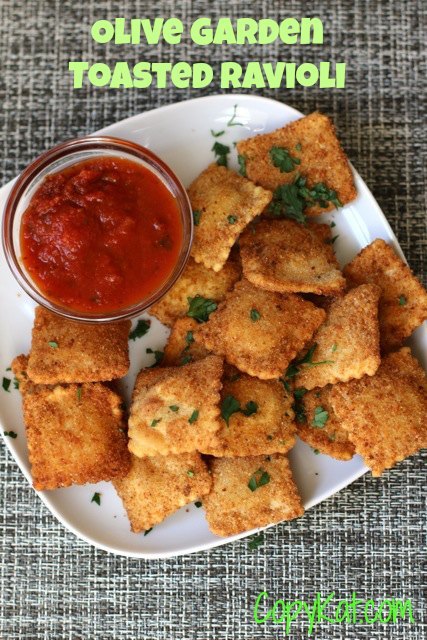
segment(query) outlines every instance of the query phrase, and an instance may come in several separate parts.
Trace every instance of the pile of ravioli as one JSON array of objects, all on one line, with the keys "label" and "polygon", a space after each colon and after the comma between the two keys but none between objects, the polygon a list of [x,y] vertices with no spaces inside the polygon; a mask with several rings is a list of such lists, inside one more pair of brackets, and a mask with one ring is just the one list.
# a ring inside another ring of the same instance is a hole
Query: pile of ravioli
[{"label": "pile of ravioli", "polygon": [[37,308],[30,355],[16,358],[12,367],[20,383],[34,486],[40,490],[111,479],[122,500],[134,532],[147,531],[183,505],[201,499],[211,531],[223,537],[303,515],[304,510],[287,457],[298,436],[318,452],[346,461],[359,453],[376,477],[427,444],[427,377],[404,341],[427,317],[427,292],[392,248],[379,238],[366,247],[341,271],[334,253],[333,225],[316,223],[316,216],[351,202],[356,196],[351,169],[328,118],[316,112],[272,133],[238,142],[240,174],[213,163],[193,182],[188,191],[194,214],[195,230],[191,257],[178,283],[149,311],[172,330],[160,366],[139,371],[127,419],[113,380],[124,376],[128,367],[128,322],[105,326],[77,325]]}]

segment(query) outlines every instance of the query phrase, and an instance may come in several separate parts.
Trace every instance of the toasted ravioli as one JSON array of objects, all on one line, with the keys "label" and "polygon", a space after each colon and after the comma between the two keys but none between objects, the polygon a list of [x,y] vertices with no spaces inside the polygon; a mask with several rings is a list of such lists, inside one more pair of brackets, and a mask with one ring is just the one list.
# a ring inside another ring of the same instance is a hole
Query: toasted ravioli
[{"label": "toasted ravioli", "polygon": [[34,388],[34,384],[29,380],[27,372],[28,364],[28,355],[21,354],[12,361],[11,368],[17,381],[19,386],[19,390],[22,396],[26,393],[31,392]]},{"label": "toasted ravioli", "polygon": [[198,223],[195,227],[192,254],[196,262],[201,263],[217,272],[221,270],[227,259],[233,245],[243,230],[249,222],[262,212],[265,207],[271,202],[272,194],[234,172],[216,164],[211,164],[189,187],[188,193],[193,210],[198,212]]},{"label": "toasted ravioli", "polygon": [[313,354],[313,362],[323,363],[315,366],[301,366],[301,371],[296,378],[296,385],[311,389],[340,381],[347,381],[353,378],[360,378],[364,375],[374,375],[380,363],[378,312],[378,302],[380,294],[380,289],[374,285],[362,285],[347,293],[343,298],[338,298],[331,304],[324,324],[318,329],[313,338],[313,344],[317,345]]},{"label": "toasted ravioli", "polygon": [[42,386],[35,386],[30,393],[24,393],[23,400],[24,416],[34,489],[47,490],[78,484],[94,483],[125,475],[128,471],[130,463],[130,455],[127,448],[121,405],[121,398],[101,383],[86,383],[81,385],[57,386],[50,388]]},{"label": "toasted ravioli", "polygon": [[353,456],[355,452],[355,447],[350,441],[346,430],[342,428],[340,422],[334,412],[329,400],[332,385],[328,385],[323,388],[309,391],[302,396],[301,400],[304,410],[304,421],[297,421],[297,428],[299,437],[313,448],[322,453],[341,460],[350,460]]},{"label": "toasted ravioli", "polygon": [[177,319],[173,326],[167,343],[164,350],[164,356],[162,362],[164,366],[174,365],[177,366],[185,364],[205,358],[209,353],[207,349],[200,343],[197,332],[200,325],[195,319],[186,317]]},{"label": "toasted ravioli", "polygon": [[221,381],[223,366],[222,359],[216,356],[209,356],[202,360],[179,367],[169,367],[140,371],[134,391],[129,421],[129,448],[132,453],[139,457],[191,452],[204,449],[211,441],[215,442],[214,436],[220,427],[219,416],[219,408]]},{"label": "toasted ravioli", "polygon": [[132,531],[136,533],[147,530],[163,521],[167,517],[181,507],[207,494],[210,490],[212,481],[207,468],[200,455],[196,453],[186,453],[178,455],[161,456],[146,458],[131,457],[131,467],[128,474],[124,477],[113,481],[114,486],[123,503],[130,521]]},{"label": "toasted ravioli", "polygon": [[[344,205],[355,199],[356,193],[352,172],[347,158],[335,134],[335,130],[329,118],[322,114],[315,112],[271,133],[259,135],[239,142],[237,146],[238,153],[244,158],[247,177],[258,185],[273,191],[282,184],[293,183],[298,173],[305,176],[309,187],[322,183],[336,192],[339,200]],[[277,147],[287,150],[290,156],[298,161],[290,172],[284,172],[273,164],[270,153],[272,149]],[[307,208],[305,213],[309,215],[318,215],[334,208],[334,204],[330,203],[325,207],[316,204]]]},{"label": "toasted ravioli", "polygon": [[[337,295],[342,292],[346,284],[330,244],[326,242],[330,237],[330,226],[313,224],[305,226],[291,220],[270,220],[266,219],[253,226],[247,228],[240,239],[240,249],[244,275],[250,282],[264,289],[281,292],[300,292],[324,295]],[[321,231],[315,227],[322,227]]]},{"label": "toasted ravioli", "polygon": [[233,291],[228,294],[217,310],[210,315],[209,321],[200,326],[198,336],[207,349],[225,357],[227,361],[248,374],[263,379],[273,379],[282,375],[290,362],[302,347],[307,343],[326,316],[325,311],[317,308],[311,303],[291,294],[286,296],[256,288],[245,279],[237,283]]},{"label": "toasted ravioli", "polygon": [[[296,430],[291,396],[284,393],[283,385],[275,380],[266,381],[246,375],[231,367],[227,367],[223,380],[223,388],[221,394],[221,405],[222,409],[221,428],[218,433],[219,447],[209,447],[201,452],[220,457],[236,457],[274,453],[278,452],[285,453],[292,448],[295,443],[295,434]],[[228,408],[233,403],[236,410],[236,400],[241,409],[231,414],[227,421],[224,416],[228,417]]]},{"label": "toasted ravioli", "polygon": [[240,277],[241,269],[237,261],[229,259],[220,271],[216,273],[190,258],[183,273],[177,282],[164,297],[150,308],[150,313],[159,319],[164,324],[172,326],[176,319],[185,316],[189,308],[188,297],[202,296],[215,301],[220,301]]},{"label": "toasted ravioli", "polygon": [[373,476],[380,476],[385,469],[391,468],[398,462],[427,446],[427,376],[417,360],[412,356],[409,348],[402,348],[397,352],[387,355],[383,360],[376,374],[372,377],[366,376],[361,379],[335,385],[330,392],[330,402],[343,428],[348,432],[349,438],[354,444],[356,452],[364,458],[366,464],[371,468]]},{"label": "toasted ravioli", "polygon": [[257,456],[241,458],[223,458],[213,459],[211,468],[213,477],[213,484],[211,492],[203,501],[210,530],[216,535],[227,536],[286,520],[290,520],[303,515],[304,511],[292,474],[287,457],[280,454],[274,454],[270,456]]},{"label": "toasted ravioli", "polygon": [[378,285],[381,289],[379,308],[380,338],[382,351],[387,352],[393,350],[401,346],[404,341],[427,317],[427,292],[409,268],[396,254],[391,246],[381,239],[377,239],[365,248],[344,268],[344,274],[352,285],[356,286],[363,283],[372,283]]},{"label": "toasted ravioli", "polygon": [[52,313],[41,307],[36,307],[35,320],[32,333],[32,342],[27,371],[30,379],[34,382],[44,384],[52,384],[74,382],[108,381],[125,376],[129,367],[128,337],[130,328],[130,321],[104,324],[94,324],[71,321]]}]

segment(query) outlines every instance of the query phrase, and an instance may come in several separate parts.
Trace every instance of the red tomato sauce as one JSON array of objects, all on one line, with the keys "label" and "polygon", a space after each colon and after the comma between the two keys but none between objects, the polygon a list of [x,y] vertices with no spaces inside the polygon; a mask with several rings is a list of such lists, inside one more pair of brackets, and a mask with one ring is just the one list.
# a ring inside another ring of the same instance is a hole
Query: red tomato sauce
[{"label": "red tomato sauce", "polygon": [[183,240],[182,222],[176,199],[160,179],[144,166],[128,159],[104,157],[78,163],[64,170],[46,177],[33,196],[21,222],[21,249],[24,265],[42,293],[52,301],[74,310],[89,312],[105,312],[117,310],[141,301],[155,291],[168,279],[177,263]]}]

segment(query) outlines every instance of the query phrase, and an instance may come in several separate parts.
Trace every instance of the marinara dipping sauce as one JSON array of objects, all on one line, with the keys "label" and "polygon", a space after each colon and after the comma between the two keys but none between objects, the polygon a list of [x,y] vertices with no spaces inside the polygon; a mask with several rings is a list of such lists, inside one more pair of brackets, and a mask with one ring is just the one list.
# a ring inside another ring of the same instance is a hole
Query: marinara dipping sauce
[{"label": "marinara dipping sauce", "polygon": [[79,162],[46,177],[33,195],[21,219],[20,238],[21,257],[26,269],[42,293],[54,303],[81,312],[108,312],[133,305],[156,291],[168,280],[178,261],[183,241],[183,228],[179,207],[175,197],[162,180],[143,164],[124,158],[112,156],[99,156]]}]

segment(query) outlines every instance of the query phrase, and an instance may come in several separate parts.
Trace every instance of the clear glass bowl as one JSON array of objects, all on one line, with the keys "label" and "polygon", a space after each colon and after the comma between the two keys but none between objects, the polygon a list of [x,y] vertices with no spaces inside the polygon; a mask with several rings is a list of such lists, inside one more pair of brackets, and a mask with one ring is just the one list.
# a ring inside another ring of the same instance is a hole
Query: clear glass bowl
[{"label": "clear glass bowl", "polygon": [[[191,208],[185,189],[171,169],[151,151],[135,143],[112,137],[90,136],[84,138],[69,140],[44,153],[26,168],[18,178],[13,186],[7,201],[3,218],[2,229],[3,247],[8,264],[14,276],[22,288],[39,304],[52,311],[70,319],[89,322],[112,322],[136,316],[160,299],[174,284],[182,272],[188,259],[193,235],[193,220]],[[76,163],[99,156],[125,158],[142,164],[153,172],[167,187],[175,198],[181,215],[183,240],[177,262],[167,281],[149,296],[128,307],[106,312],[83,312],[61,306],[46,297],[33,280],[26,269],[21,256],[20,239],[21,219],[34,193],[47,175],[60,171]]]}]

